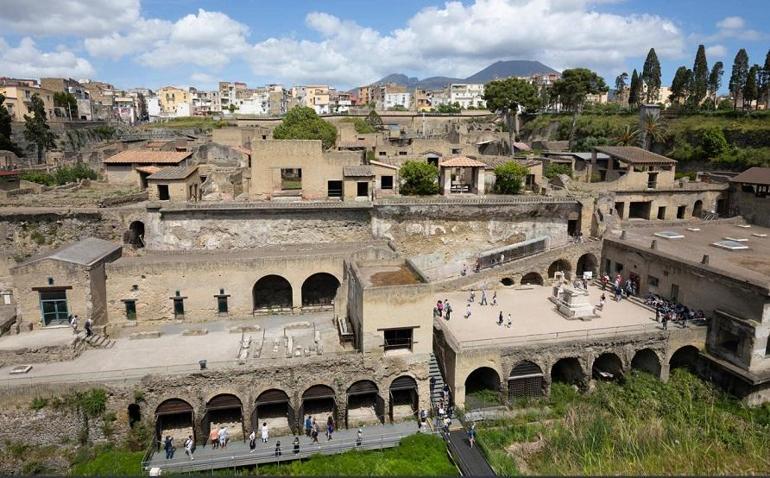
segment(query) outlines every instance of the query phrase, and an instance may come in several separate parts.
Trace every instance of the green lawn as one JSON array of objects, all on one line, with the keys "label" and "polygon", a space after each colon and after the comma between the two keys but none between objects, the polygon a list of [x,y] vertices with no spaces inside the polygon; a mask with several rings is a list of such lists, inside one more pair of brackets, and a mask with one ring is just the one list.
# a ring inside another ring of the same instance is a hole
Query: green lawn
[{"label": "green lawn", "polygon": [[92,459],[75,464],[72,468],[70,474],[73,476],[133,476],[142,475],[141,464],[144,452],[133,452],[117,450],[106,450],[96,454]]},{"label": "green lawn", "polygon": [[403,439],[398,447],[379,451],[352,451],[336,455],[324,456],[319,455],[303,461],[295,461],[285,465],[270,465],[259,467],[258,471],[260,475],[311,476],[457,476],[456,469],[449,459],[443,440],[437,436],[417,434]]},{"label": "green lawn", "polygon": [[646,374],[630,375],[624,385],[600,383],[591,395],[580,395],[565,386],[554,384],[551,398],[540,401],[540,408],[548,406],[548,411],[537,418],[529,414],[504,423],[487,424],[479,430],[479,440],[498,473],[502,475],[536,474],[557,475],[661,475],[770,474],[770,404],[760,408],[749,408],[686,371],[675,370],[669,383],[665,384]]}]

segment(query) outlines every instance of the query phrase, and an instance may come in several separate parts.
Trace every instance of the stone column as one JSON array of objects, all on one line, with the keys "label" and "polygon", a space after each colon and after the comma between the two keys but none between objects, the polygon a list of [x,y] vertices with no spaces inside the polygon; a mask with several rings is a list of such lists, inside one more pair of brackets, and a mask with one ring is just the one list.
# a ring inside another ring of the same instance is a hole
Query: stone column
[{"label": "stone column", "polygon": [[483,167],[477,167],[479,168],[474,168],[476,172],[475,177],[476,181],[475,182],[476,194],[481,195],[485,195],[485,171]]},{"label": "stone column", "polygon": [[441,193],[444,195],[449,195],[451,192],[451,171],[447,170],[450,168],[440,168],[440,179]]},{"label": "stone column", "polygon": [[292,284],[292,313],[300,313],[302,305],[302,283],[298,284]]}]

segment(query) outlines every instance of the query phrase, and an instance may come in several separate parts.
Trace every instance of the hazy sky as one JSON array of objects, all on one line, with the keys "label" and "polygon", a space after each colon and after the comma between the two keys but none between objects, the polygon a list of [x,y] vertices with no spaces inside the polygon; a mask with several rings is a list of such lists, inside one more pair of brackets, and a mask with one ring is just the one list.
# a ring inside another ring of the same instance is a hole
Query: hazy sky
[{"label": "hazy sky", "polygon": [[446,2],[423,0],[393,1],[341,0],[307,1],[295,0],[0,0],[0,76],[29,77],[54,76],[101,79],[122,88],[143,86],[153,88],[166,85],[214,87],[219,80],[242,81],[255,85],[270,83],[327,83],[343,88],[369,83],[393,72],[421,77],[440,75],[466,77],[498,59],[536,59],[559,70],[584,65],[599,71],[611,84],[618,73],[641,67],[648,49],[654,46],[663,65],[664,84],[669,84],[677,65],[691,66],[698,43],[706,44],[709,66],[719,59],[725,63],[725,86],[736,50],[746,47],[752,63],[763,64],[770,45],[770,0],[473,0]]}]

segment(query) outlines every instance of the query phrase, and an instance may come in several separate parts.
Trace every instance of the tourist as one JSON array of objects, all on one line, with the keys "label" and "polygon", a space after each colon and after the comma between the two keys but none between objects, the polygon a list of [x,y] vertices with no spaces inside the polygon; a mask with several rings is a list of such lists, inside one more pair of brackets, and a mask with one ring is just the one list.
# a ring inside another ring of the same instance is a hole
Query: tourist
[{"label": "tourist", "polygon": [[209,438],[211,442],[212,449],[215,449],[219,447],[219,431],[220,431],[218,427],[214,427],[211,431],[209,435]]},{"label": "tourist", "polygon": [[190,460],[194,460],[193,454],[194,452],[194,441],[192,435],[189,435],[187,440],[185,441],[184,446],[185,450],[185,454],[189,456]]},{"label": "tourist", "polygon": [[275,455],[276,457],[280,457],[282,455],[281,448],[281,444],[279,439],[276,443],[275,451]]},{"label": "tourist", "polygon": [[318,438],[320,431],[319,432],[319,427],[315,419],[313,419],[313,426],[311,434],[313,444],[314,443],[318,443]]},{"label": "tourist", "polygon": [[262,443],[267,443],[269,438],[269,430],[266,422],[263,422],[261,429],[261,437]]},{"label": "tourist", "polygon": [[604,274],[601,278],[602,289],[603,291],[606,290],[606,287],[610,280],[608,275],[606,274]]},{"label": "tourist", "polygon": [[667,330],[667,324],[669,319],[669,315],[667,312],[663,314],[662,321],[662,326],[663,330]]},{"label": "tourist", "polygon": [[445,433],[449,433],[449,431],[451,424],[451,418],[449,418],[448,416],[444,418],[443,423],[444,427],[444,431]]},{"label": "tourist", "polygon": [[445,410],[443,406],[443,400],[439,403],[438,412],[438,417],[441,419],[443,419],[445,415]]},{"label": "tourist", "polygon": [[357,432],[356,443],[356,447],[360,447],[362,443],[362,429],[360,428],[358,428]]},{"label": "tourist", "polygon": [[599,304],[598,306],[599,310],[603,310],[604,304],[605,306],[606,297],[604,293],[603,292],[600,298]]},{"label": "tourist", "polygon": [[448,322],[450,319],[452,311],[452,308],[448,301],[445,301],[445,318]]},{"label": "tourist", "polygon": [[425,409],[421,409],[419,413],[421,423],[426,423],[427,421],[427,412]]},{"label": "tourist", "polygon": [[467,264],[463,264],[461,272],[461,276],[466,276],[467,274]]},{"label": "tourist", "polygon": [[305,420],[305,428],[306,436],[310,437],[312,432],[312,422],[313,424],[312,417],[308,415]]},{"label": "tourist", "polygon": [[331,416],[329,416],[327,420],[327,439],[331,441],[332,437],[334,430],[334,422]]},{"label": "tourist", "polygon": [[507,316],[507,322],[506,327],[508,328],[512,327],[512,317],[510,313]]},{"label": "tourist", "polygon": [[475,292],[472,288],[470,291],[469,300],[468,302],[470,303],[474,303],[475,299]]},{"label": "tourist", "polygon": [[86,337],[90,337],[93,335],[92,328],[93,322],[90,316],[85,322],[84,326],[86,334]]},{"label": "tourist", "polygon": [[221,448],[226,448],[227,445],[229,440],[229,432],[226,426],[225,426],[220,429],[219,436],[219,444]]},{"label": "tourist", "polygon": [[493,292],[492,301],[492,306],[496,306],[497,304],[497,296],[496,291]]},{"label": "tourist", "polygon": [[300,441],[298,436],[296,436],[294,437],[293,446],[293,452],[295,455],[300,453]]},{"label": "tourist", "polygon": [[471,307],[470,302],[468,305],[467,303],[465,315],[464,317],[467,319],[470,318],[471,314]]},{"label": "tourist", "polygon": [[498,322],[497,322],[499,326],[502,326],[503,322],[503,314],[502,309],[499,313],[498,320]]},{"label": "tourist", "polygon": [[71,316],[69,325],[70,325],[73,330],[73,334],[77,334],[77,323],[78,319],[77,315],[73,315],[75,316]]},{"label": "tourist", "polygon": [[475,432],[475,423],[473,423],[470,428],[469,428],[467,433],[469,442],[470,448],[474,448],[476,430]]},{"label": "tourist", "polygon": [[166,459],[172,459],[174,454],[173,439],[174,438],[169,435],[167,435],[164,442],[164,447],[166,455]]},{"label": "tourist", "polygon": [[254,452],[256,448],[256,434],[254,430],[253,429],[249,436],[249,443],[250,453]]},{"label": "tourist", "polygon": [[480,305],[488,305],[487,300],[486,292],[485,289],[482,289],[481,292],[481,296]]},{"label": "tourist", "polygon": [[445,383],[442,390],[443,394],[443,399],[447,406],[449,405],[449,398],[450,390],[448,385],[446,384]]},{"label": "tourist", "polygon": [[440,299],[437,303],[437,305],[438,313],[439,317],[443,317],[444,305],[442,301]]},{"label": "tourist", "polygon": [[620,286],[618,285],[616,285],[614,291],[614,299],[617,303],[618,302],[622,299],[622,290]]}]

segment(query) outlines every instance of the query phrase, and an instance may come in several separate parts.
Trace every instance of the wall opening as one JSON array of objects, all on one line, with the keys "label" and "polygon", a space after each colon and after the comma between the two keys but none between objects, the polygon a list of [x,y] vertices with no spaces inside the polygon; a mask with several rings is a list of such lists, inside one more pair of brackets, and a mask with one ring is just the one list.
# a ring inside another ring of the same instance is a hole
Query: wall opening
[{"label": "wall opening", "polygon": [[669,361],[670,369],[672,370],[678,368],[686,368],[691,371],[695,371],[699,358],[699,351],[695,346],[687,345],[676,350]]},{"label": "wall opening", "polygon": [[696,200],[693,206],[692,215],[694,217],[698,218],[702,217],[703,211],[703,201],[701,200]]},{"label": "wall opening", "polygon": [[375,424],[384,422],[384,401],[380,395],[377,385],[373,382],[369,380],[361,380],[351,385],[347,391],[347,403],[345,419],[346,427],[357,427],[369,424]]},{"label": "wall opening", "polygon": [[650,349],[643,349],[638,351],[637,351],[632,360],[631,365],[632,370],[637,370],[645,372],[659,378],[660,377],[661,367],[660,361],[656,353]]},{"label": "wall opening", "polygon": [[564,383],[570,385],[575,385],[582,388],[585,384],[585,375],[578,359],[573,357],[569,357],[558,360],[551,369],[551,379],[552,383]]},{"label": "wall opening", "polygon": [[542,286],[544,283],[542,276],[536,272],[529,272],[522,277],[521,282],[522,285],[538,285]]},{"label": "wall opening", "polygon": [[145,246],[144,238],[145,236],[145,226],[143,222],[139,221],[133,221],[129,226],[128,233],[126,237],[126,243],[130,244],[136,248],[141,248]]},{"label": "wall opening", "polygon": [[548,269],[548,277],[552,279],[555,275],[556,272],[563,272],[566,279],[570,279],[571,268],[570,264],[567,260],[563,259],[559,259],[551,264]]},{"label": "wall opening", "polygon": [[660,220],[665,220],[666,216],[666,207],[664,206],[660,206],[662,207],[658,207],[657,215],[657,219]]},{"label": "wall opening", "polygon": [[738,335],[733,333],[730,331],[720,327],[717,331],[717,336],[716,340],[720,348],[734,355],[738,352],[741,339]]},{"label": "wall opening", "polygon": [[618,218],[623,219],[624,219],[625,207],[625,203],[623,202],[615,202],[615,206],[614,206],[617,213]]},{"label": "wall opening", "polygon": [[506,287],[514,285],[514,281],[513,279],[509,277],[504,277],[506,278],[501,279],[500,283],[504,286],[506,286]]},{"label": "wall opening", "polygon": [[535,397],[540,397],[544,395],[544,376],[541,368],[535,363],[528,361],[522,361],[513,367],[508,378],[509,400],[520,398]]},{"label": "wall opening", "polygon": [[621,359],[615,353],[604,353],[595,359],[592,368],[592,375],[594,379],[605,381],[614,381],[623,379],[623,367]]},{"label": "wall opening", "polygon": [[331,198],[341,198],[343,195],[343,181],[335,180],[328,180],[327,183],[327,196]]},{"label": "wall opening", "polygon": [[361,181],[356,183],[357,187],[357,191],[356,196],[359,197],[368,197],[369,195],[369,182],[365,181]]},{"label": "wall opening", "polygon": [[170,399],[161,403],[156,410],[156,437],[159,446],[164,439],[168,436],[172,437],[177,447],[181,444],[191,435],[195,441],[196,437],[194,428],[194,414],[193,407],[188,403],[181,399]]},{"label": "wall opening", "polygon": [[630,202],[629,209],[629,219],[650,219],[651,207],[651,201],[643,201],[641,202]]},{"label": "wall opening", "polygon": [[683,206],[678,206],[677,211],[677,219],[685,219],[686,211],[686,206],[682,205]]},{"label": "wall opening", "polygon": [[159,200],[169,200],[170,198],[169,189],[168,185],[157,185],[158,196]]},{"label": "wall opening", "polygon": [[252,417],[252,426],[255,432],[259,433],[259,428],[263,423],[267,423],[268,428],[274,434],[279,435],[283,432],[291,432],[296,427],[294,413],[288,396],[283,390],[275,389],[271,389],[263,392],[259,395],[255,402],[255,406]]},{"label": "wall opening", "polygon": [[259,279],[253,287],[253,310],[268,309],[283,309],[292,307],[292,288],[287,279],[277,275],[268,275]]},{"label": "wall opening", "polygon": [[297,191],[302,189],[302,170],[299,168],[281,168],[281,191]]},{"label": "wall opening", "polygon": [[300,411],[300,417],[304,418],[305,416],[309,415],[316,419],[320,427],[323,429],[330,415],[337,423],[337,409],[335,393],[332,388],[325,385],[314,385],[306,390],[302,396],[302,403]]},{"label": "wall opening", "polygon": [[598,278],[598,260],[594,254],[590,253],[586,253],[579,258],[577,262],[576,272],[578,277],[582,278],[585,272],[591,272],[593,278]]},{"label": "wall opening", "polygon": [[302,306],[330,306],[334,304],[334,300],[340,283],[336,277],[328,273],[316,273],[307,278],[302,285]]},{"label": "wall opening", "polygon": [[135,403],[131,403],[133,404],[129,404],[127,412],[128,416],[129,425],[132,429],[137,422],[138,424],[141,420],[141,410],[139,405]]},{"label": "wall opening", "polygon": [[487,367],[481,367],[469,374],[465,381],[465,409],[475,409],[499,405],[501,401],[500,398],[500,378],[498,374],[494,369]]},{"label": "wall opening", "polygon": [[390,418],[392,422],[404,420],[415,419],[419,404],[418,388],[415,379],[409,376],[402,376],[395,379],[391,384],[389,390],[390,395],[389,408]]},{"label": "wall opening", "polygon": [[214,397],[207,402],[203,419],[201,424],[203,433],[208,437],[211,429],[222,428],[227,428],[230,440],[244,440],[246,436],[243,415],[242,403],[237,396],[230,394],[221,394]]}]

